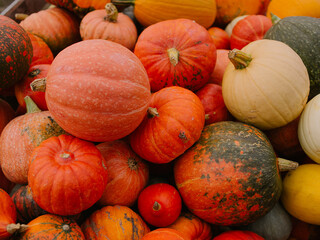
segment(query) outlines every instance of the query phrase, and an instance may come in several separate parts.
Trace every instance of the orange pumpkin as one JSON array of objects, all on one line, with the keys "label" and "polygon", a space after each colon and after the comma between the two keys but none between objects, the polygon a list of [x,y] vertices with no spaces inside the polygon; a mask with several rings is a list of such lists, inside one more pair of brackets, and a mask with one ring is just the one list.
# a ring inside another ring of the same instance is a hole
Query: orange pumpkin
[{"label": "orange pumpkin", "polygon": [[0,187],[0,200],[1,198],[0,205],[0,239],[8,239],[17,229],[15,228],[16,218],[16,211],[15,206],[9,194],[2,189]]},{"label": "orange pumpkin", "polygon": [[40,64],[51,64],[54,58],[51,50],[44,40],[36,35],[29,32],[27,32],[30,38],[33,49],[33,56],[32,61],[30,67]]},{"label": "orange pumpkin", "polygon": [[176,230],[175,229],[167,228],[159,228],[150,232],[144,236],[141,240],[186,240],[182,234]]},{"label": "orange pumpkin", "polygon": [[228,64],[230,63],[230,61],[228,57],[229,50],[225,49],[217,49],[217,59],[216,64],[210,78],[208,83],[212,83],[220,85],[222,85],[223,76]]},{"label": "orange pumpkin", "polygon": [[212,27],[208,29],[209,34],[210,34],[213,39],[214,43],[216,47],[216,49],[229,49],[230,47],[230,38],[227,32],[221,28],[217,27]]}]

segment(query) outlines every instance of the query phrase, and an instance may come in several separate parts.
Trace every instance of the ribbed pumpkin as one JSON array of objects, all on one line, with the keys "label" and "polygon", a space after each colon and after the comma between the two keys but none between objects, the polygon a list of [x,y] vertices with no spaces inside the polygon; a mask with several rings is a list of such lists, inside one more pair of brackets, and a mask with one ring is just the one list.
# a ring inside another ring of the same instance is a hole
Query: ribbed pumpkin
[{"label": "ribbed pumpkin", "polygon": [[275,154],[271,145],[266,136],[258,128],[238,122],[225,121],[212,124],[205,127],[199,140],[181,156],[176,161],[174,167],[174,174],[175,182],[185,204],[191,212],[200,218],[210,223],[218,225],[242,225],[251,223],[271,210],[280,197],[282,185]]},{"label": "ribbed pumpkin", "polygon": [[103,157],[100,152],[94,144],[77,138],[70,135],[63,135],[56,137],[52,137],[42,142],[39,146],[35,148],[30,157],[30,164],[28,174],[28,183],[31,189],[34,199],[39,206],[50,213],[61,215],[75,215],[87,209],[97,202],[101,196],[106,186],[108,177],[106,167],[104,164]]},{"label": "ribbed pumpkin", "polygon": [[53,8],[49,8],[33,13],[26,18],[20,22],[20,26],[22,26],[26,31],[36,35],[43,39],[50,48],[54,56],[58,54],[61,50],[70,45],[81,40],[79,30],[80,20],[74,15],[70,12],[61,8],[55,7]]},{"label": "ribbed pumpkin", "polygon": [[177,230],[169,228],[158,228],[154,230],[145,235],[142,239],[143,240],[185,240],[184,236],[179,232]]},{"label": "ribbed pumpkin", "polygon": [[0,63],[1,67],[0,72],[0,88],[8,88],[12,86],[21,79],[25,75],[29,68],[32,60],[32,45],[29,37],[26,31],[17,23],[13,20],[8,17],[1,15],[0,18],[0,36],[1,40],[0,49]]},{"label": "ribbed pumpkin", "polygon": [[166,87],[175,85],[187,88],[193,91],[197,90],[207,83],[215,65],[216,59],[216,49],[212,38],[206,29],[197,23],[188,19],[174,19],[160,22],[152,25],[147,28],[139,35],[134,51],[144,66],[148,74],[152,91],[154,92]]},{"label": "ribbed pumpkin", "polygon": [[[281,19],[268,30],[264,37],[266,39],[270,39],[279,41],[283,42],[289,46],[299,55],[306,67],[308,71],[310,82],[310,87],[309,100],[316,95],[320,93],[320,55],[318,54],[318,50],[320,47],[319,34],[320,36],[320,19],[318,18],[302,16],[296,16],[294,17],[286,17]],[[294,36],[300,36],[298,38]]]},{"label": "ribbed pumpkin", "polygon": [[98,203],[103,206],[110,205],[132,206],[136,201],[140,192],[147,184],[149,177],[149,167],[146,162],[133,152],[129,144],[123,140],[115,140],[117,141],[106,142],[96,145],[99,150],[102,154],[105,160],[105,164],[108,170],[108,182],[102,196],[99,200]]},{"label": "ribbed pumpkin", "polygon": [[229,53],[229,59],[231,60],[224,73],[222,85],[222,91],[225,104],[232,115],[240,121],[251,124],[261,129],[265,130],[284,126],[298,117],[302,111],[308,99],[309,89],[310,83],[307,70],[298,54],[287,45],[279,41],[263,39],[251,42],[240,51],[235,49]]},{"label": "ribbed pumpkin", "polygon": [[0,98],[0,135],[5,126],[15,117],[15,113],[11,105],[6,101]]},{"label": "ribbed pumpkin", "polygon": [[79,225],[73,220],[69,218],[61,216],[50,214],[46,214],[38,217],[28,223],[26,229],[14,238],[17,240],[29,240],[44,239],[67,240],[85,240],[84,236]]},{"label": "ribbed pumpkin", "polygon": [[91,12],[85,15],[82,19],[80,25],[80,33],[82,40],[95,39],[103,39],[112,41],[120,44],[126,47],[132,51],[134,47],[137,39],[137,30],[135,25],[131,18],[123,13],[119,13],[116,7],[111,3],[107,3],[105,9],[97,10]]},{"label": "ribbed pumpkin", "polygon": [[29,159],[33,149],[39,145],[43,141],[53,136],[57,136],[65,132],[53,119],[51,115],[48,111],[41,111],[34,103],[30,97],[26,97],[27,107],[27,113],[15,118],[7,124],[2,133],[0,139],[0,162],[3,172],[8,179],[14,183],[25,184],[28,182],[27,177],[29,166]]},{"label": "ribbed pumpkin", "polygon": [[17,219],[15,206],[9,194],[2,189],[0,187],[0,200],[1,198],[0,205],[0,239],[7,239],[13,234],[15,229],[11,227],[16,223],[16,219]]},{"label": "ribbed pumpkin", "polygon": [[61,127],[71,134],[75,136],[86,140],[100,142],[116,140],[124,137],[131,133],[141,122],[146,113],[151,95],[150,90],[150,86],[147,74],[143,66],[137,57],[131,51],[119,44],[110,41],[98,39],[81,41],[63,50],[54,60],[47,75],[45,96],[47,105],[53,117]]},{"label": "ribbed pumpkin", "polygon": [[30,67],[35,65],[42,64],[51,64],[54,58],[51,50],[47,44],[39,37],[32,33],[28,32],[28,35],[31,41],[31,42],[33,49],[33,54],[32,61]]},{"label": "ribbed pumpkin", "polygon": [[114,206],[106,206],[92,213],[84,222],[81,226],[81,228],[87,240],[88,239],[100,239],[121,240],[128,239],[132,240],[136,240],[143,239],[141,238],[151,230],[149,228],[139,215],[130,208],[124,206],[116,205]]},{"label": "ribbed pumpkin", "polygon": [[203,106],[196,94],[187,89],[176,86],[172,86],[170,87],[164,88],[152,95],[147,114],[146,115],[143,121],[133,133],[129,136],[132,149],[141,157],[146,160],[155,163],[167,163],[173,160],[184,152],[196,142],[199,138],[205,122],[205,114]]},{"label": "ribbed pumpkin", "polygon": [[212,27],[208,29],[209,34],[210,34],[213,39],[214,43],[216,47],[216,49],[229,49],[230,47],[230,38],[226,31],[221,28],[217,27]]},{"label": "ribbed pumpkin", "polygon": [[217,9],[216,8],[216,0],[199,0],[195,1],[189,0],[174,0],[176,1],[160,0],[156,1],[152,0],[112,0],[110,1],[116,5],[129,4],[134,4],[134,15],[139,22],[142,26],[147,27],[153,24],[163,21],[173,19],[184,18],[188,19],[193,20],[204,27],[209,28],[213,23],[215,21]]}]

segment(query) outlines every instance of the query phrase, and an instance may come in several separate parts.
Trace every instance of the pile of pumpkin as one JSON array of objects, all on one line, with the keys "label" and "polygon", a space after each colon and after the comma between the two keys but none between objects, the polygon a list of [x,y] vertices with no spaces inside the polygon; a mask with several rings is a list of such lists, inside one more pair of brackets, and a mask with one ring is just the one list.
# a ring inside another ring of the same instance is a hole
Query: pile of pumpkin
[{"label": "pile of pumpkin", "polygon": [[203,240],[247,239],[286,240],[320,239],[320,226],[320,121],[320,3],[316,0],[242,0],[177,0],[173,1],[131,0],[96,1],[82,0],[47,0],[52,6],[30,15],[17,15],[17,19],[0,16],[1,57],[0,148],[0,239],[99,239],[122,240],[130,239]]}]

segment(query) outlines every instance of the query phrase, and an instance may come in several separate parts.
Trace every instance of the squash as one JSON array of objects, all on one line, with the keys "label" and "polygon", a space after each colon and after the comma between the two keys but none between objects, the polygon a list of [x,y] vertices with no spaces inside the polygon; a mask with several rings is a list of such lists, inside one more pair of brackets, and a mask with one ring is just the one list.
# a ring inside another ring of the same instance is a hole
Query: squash
[{"label": "squash", "polygon": [[230,22],[228,24],[225,28],[225,30],[229,36],[230,37],[232,33],[234,26],[241,20],[250,15],[241,15],[237,17],[236,17]]},{"label": "squash", "polygon": [[28,95],[25,99],[27,107],[27,113],[15,118],[7,124],[2,133],[0,139],[0,162],[2,170],[7,179],[15,183],[22,184],[27,184],[28,180],[27,177],[29,166],[29,159],[33,149],[39,145],[43,141],[53,136],[57,136],[66,132],[53,120],[53,119],[49,111],[41,111],[32,100]]},{"label": "squash", "polygon": [[148,161],[155,163],[167,163],[172,161],[184,152],[198,140],[205,123],[205,114],[203,106],[196,94],[189,90],[178,86],[173,86],[164,88],[153,94],[148,108],[148,112],[143,121],[134,132],[130,134],[129,138],[131,147],[139,156]]},{"label": "squash", "polygon": [[28,174],[28,183],[31,189],[35,202],[43,209],[51,213],[59,215],[75,215],[87,209],[97,202],[101,197],[107,183],[108,177],[106,166],[104,165],[103,156],[94,144],[69,135],[64,134],[57,137],[54,136],[42,142],[39,146],[34,149],[30,158],[30,164]]},{"label": "squash", "polygon": [[66,48],[55,58],[49,70],[46,80],[45,95],[48,108],[53,117],[58,124],[70,134],[88,141],[101,142],[116,140],[126,136],[136,129],[143,119],[147,111],[151,94],[150,90],[150,86],[147,74],[143,66],[139,60],[131,51],[119,44],[110,41],[99,39],[93,39],[80,42]]},{"label": "squash", "polygon": [[222,121],[205,126],[199,140],[181,156],[175,161],[174,170],[174,176],[176,185],[187,208],[194,214],[205,221],[218,225],[244,225],[253,222],[264,215],[272,209],[280,197],[282,185],[275,153],[269,141],[262,131],[252,126],[240,122]]},{"label": "squash", "polygon": [[146,234],[141,240],[185,240],[184,236],[181,233],[174,229],[168,228],[158,228]]},{"label": "squash", "polygon": [[11,105],[6,101],[0,98],[0,136],[5,126],[15,117],[15,113]]},{"label": "squash", "polygon": [[122,240],[126,239],[135,240],[139,240],[150,231],[149,227],[147,225],[140,216],[130,208],[124,206],[116,205],[114,206],[106,206],[93,212],[86,220],[82,223],[81,228],[87,240],[88,239],[99,239]]},{"label": "squash", "polygon": [[318,208],[320,199],[319,193],[317,190],[320,180],[320,164],[303,164],[296,169],[287,173],[284,178],[283,183],[283,189],[281,197],[281,201],[284,207],[288,212],[289,214],[298,219],[307,223],[316,225],[320,225],[320,209]]},{"label": "squash", "polygon": [[217,27],[212,27],[208,29],[208,31],[212,38],[213,38],[216,49],[230,49],[230,38],[226,31],[221,28]]},{"label": "squash", "polygon": [[101,143],[96,146],[102,154],[105,160],[105,164],[108,170],[108,182],[102,196],[97,203],[101,206],[112,205],[132,206],[136,201],[140,192],[146,187],[149,177],[149,165],[134,152],[132,150],[129,144],[123,140],[118,140],[114,141]]},{"label": "squash", "polygon": [[11,87],[16,83],[21,80],[28,70],[30,66],[32,59],[33,54],[31,41],[26,31],[17,23],[13,20],[8,17],[1,15],[0,18],[0,36],[1,40],[0,49],[0,63],[1,67],[0,72],[0,88],[7,88]]},{"label": "squash", "polygon": [[213,240],[264,240],[264,238],[260,236],[253,232],[249,231],[231,230],[220,234],[212,239]]},{"label": "squash", "polygon": [[217,84],[221,86],[222,84],[222,83],[224,72],[230,61],[228,57],[229,51],[230,50],[224,49],[217,49],[216,54],[217,52],[217,57],[216,64],[210,78],[208,82],[209,83]]},{"label": "squash", "polygon": [[176,1],[160,0],[156,1],[152,0],[111,0],[116,6],[131,3],[129,4],[134,4],[134,16],[142,26],[147,27],[156,23],[161,22],[167,20],[183,18],[189,19],[194,21],[206,28],[208,28],[214,23],[216,16],[217,9],[216,8],[216,0],[200,0],[196,1],[188,0],[174,0]]},{"label": "squash", "polygon": [[89,13],[85,15],[82,19],[80,23],[80,33],[82,40],[95,39],[103,39],[112,41],[120,44],[126,47],[131,50],[133,50],[137,39],[137,30],[135,25],[131,18],[123,13],[119,13],[116,7],[111,3],[107,3],[104,9],[96,10]]},{"label": "squash", "polygon": [[299,142],[304,152],[315,162],[320,163],[320,154],[319,149],[320,151],[319,134],[319,118],[320,110],[319,112],[320,102],[320,94],[318,94],[308,102],[301,115],[298,124],[298,136]]},{"label": "squash", "polygon": [[[309,100],[315,96],[320,93],[320,57],[317,53],[320,46],[319,38],[320,30],[320,19],[318,18],[302,16],[297,16],[295,17],[286,17],[280,20],[270,28],[267,32],[264,37],[266,39],[270,39],[279,41],[283,42],[293,49],[300,57],[305,65],[308,71],[310,82],[310,87]],[[294,36],[299,36],[298,38]],[[320,2],[319,7],[320,9]]]},{"label": "squash", "polygon": [[266,130],[283,126],[297,118],[301,113],[308,99],[309,89],[310,83],[307,70],[298,54],[287,45],[279,41],[263,39],[251,42],[240,51],[235,49],[228,54],[231,61],[227,67],[223,76],[222,89],[225,104],[232,115],[240,121],[251,124],[263,130]]},{"label": "squash", "polygon": [[207,83],[215,65],[216,61],[216,48],[213,40],[208,31],[196,22],[188,19],[176,19],[159,22],[148,27],[139,35],[134,51],[144,66],[148,74],[152,92],[155,92],[165,87],[177,85],[194,91],[199,89]]},{"label": "squash", "polygon": [[0,239],[8,239],[15,231],[16,230],[14,226],[15,226],[16,220],[17,219],[15,206],[9,194],[2,189],[0,187],[0,200],[1,198],[0,205]]},{"label": "squash", "polygon": [[35,65],[42,64],[51,64],[53,60],[54,57],[52,52],[48,45],[44,42],[44,40],[36,35],[29,32],[27,32],[29,37],[30,38],[33,50],[33,55],[32,60],[30,66],[31,67]]},{"label": "squash", "polygon": [[51,50],[55,57],[60,51],[68,46],[81,40],[79,29],[80,21],[77,17],[70,12],[61,8],[53,7],[55,8],[49,8],[33,13],[20,22],[20,26],[24,28],[26,31],[38,36],[44,40]]}]

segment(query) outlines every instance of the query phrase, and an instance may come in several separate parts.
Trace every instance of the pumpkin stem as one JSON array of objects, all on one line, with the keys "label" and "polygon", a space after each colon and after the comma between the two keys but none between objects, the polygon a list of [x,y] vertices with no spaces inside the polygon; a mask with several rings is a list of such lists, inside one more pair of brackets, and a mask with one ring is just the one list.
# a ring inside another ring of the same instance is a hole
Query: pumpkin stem
[{"label": "pumpkin stem", "polygon": [[205,114],[205,120],[209,120],[210,116],[209,114]]},{"label": "pumpkin stem", "polygon": [[171,63],[172,64],[175,66],[178,64],[179,60],[179,52],[178,50],[174,48],[171,48],[167,50],[168,55]]},{"label": "pumpkin stem", "polygon": [[136,0],[111,0],[111,4],[112,3],[119,6],[126,6],[133,5],[135,1]]},{"label": "pumpkin stem", "polygon": [[30,72],[28,76],[30,77],[34,77],[40,74],[41,70],[40,72],[40,69],[36,68],[38,69],[34,69],[34,70]]},{"label": "pumpkin stem", "polygon": [[229,50],[228,57],[235,67],[237,69],[243,69],[249,66],[249,64],[252,60],[251,56],[237,49],[234,49],[230,51]]},{"label": "pumpkin stem", "polygon": [[155,108],[149,107],[147,111],[150,118],[157,117],[159,116],[159,114],[157,110],[157,108]]},{"label": "pumpkin stem", "polygon": [[17,223],[18,224],[11,223],[13,224],[8,224],[6,228],[7,232],[12,235],[13,234],[18,231],[20,232],[24,232],[28,227],[28,225]]},{"label": "pumpkin stem", "polygon": [[161,206],[156,200],[153,205],[153,210],[155,211],[159,211],[161,208]]},{"label": "pumpkin stem", "polygon": [[29,15],[24,13],[16,13],[15,15],[15,19],[19,21],[22,21],[26,19]]},{"label": "pumpkin stem", "polygon": [[105,6],[105,11],[106,9],[107,14],[104,18],[104,20],[111,22],[117,22],[118,16],[118,11],[115,5],[111,3],[107,3]]},{"label": "pumpkin stem", "polygon": [[70,154],[68,153],[64,153],[60,154],[60,157],[64,159],[68,159],[70,156]]},{"label": "pumpkin stem", "polygon": [[24,96],[24,100],[26,104],[27,113],[32,113],[41,112],[41,110],[32,99],[30,96],[26,96],[25,98]]},{"label": "pumpkin stem", "polygon": [[128,160],[128,165],[131,170],[137,170],[138,168],[138,163],[136,159],[132,157],[129,157]]},{"label": "pumpkin stem", "polygon": [[299,165],[298,162],[293,161],[281,158],[277,158],[279,169],[280,172],[289,171],[296,169]]},{"label": "pumpkin stem", "polygon": [[280,21],[282,19],[280,18],[271,12],[270,12],[272,24],[274,25]]},{"label": "pumpkin stem", "polygon": [[38,78],[40,79],[35,79],[34,81],[30,83],[30,86],[31,90],[37,92],[37,91],[41,92],[45,92],[46,86],[46,78]]},{"label": "pumpkin stem", "polygon": [[64,224],[62,227],[62,230],[66,232],[69,231],[70,231],[70,226],[68,224]]}]

